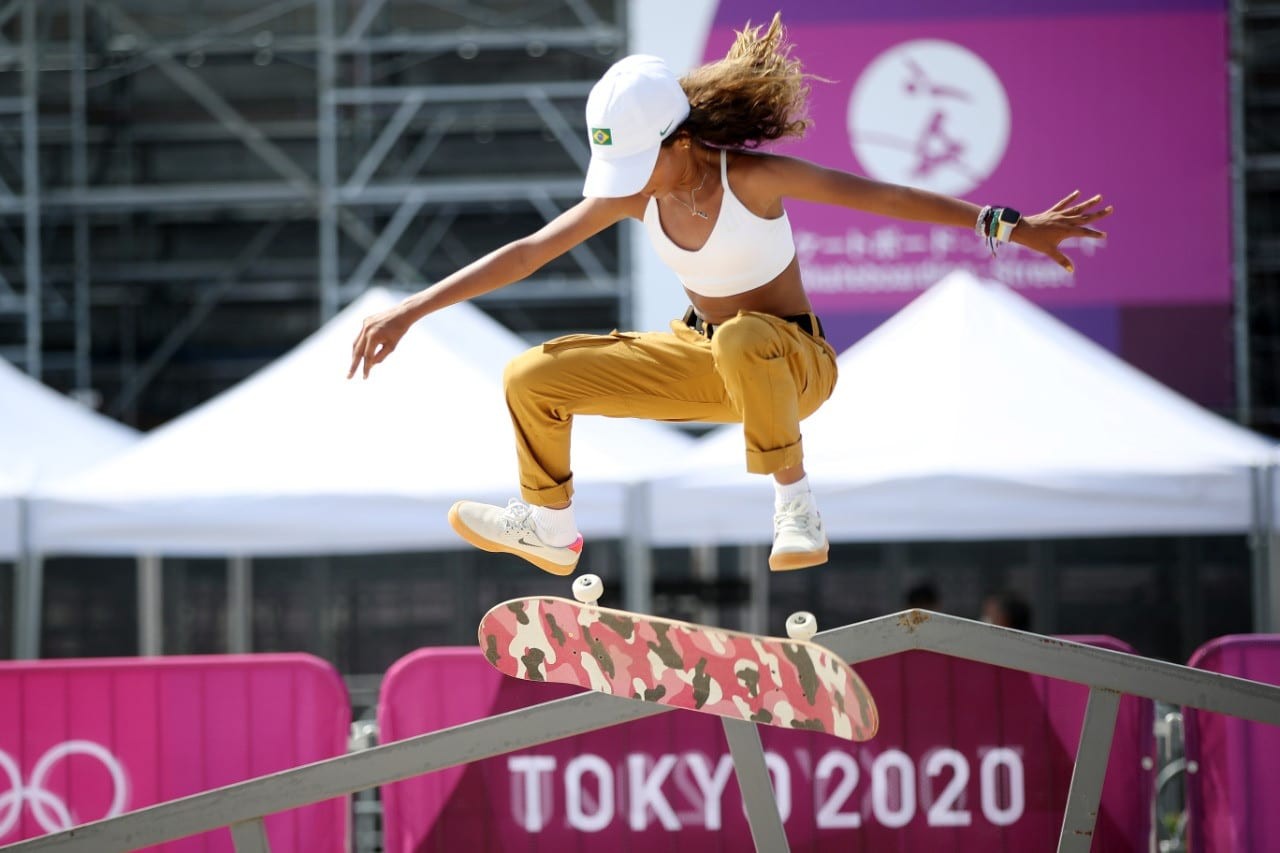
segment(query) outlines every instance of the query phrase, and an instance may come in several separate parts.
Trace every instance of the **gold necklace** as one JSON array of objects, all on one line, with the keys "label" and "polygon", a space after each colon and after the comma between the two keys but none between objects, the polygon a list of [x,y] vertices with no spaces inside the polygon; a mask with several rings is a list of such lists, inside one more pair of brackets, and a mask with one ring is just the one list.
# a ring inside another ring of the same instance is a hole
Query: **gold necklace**
[{"label": "gold necklace", "polygon": [[701,182],[695,187],[690,190],[690,202],[686,203],[683,199],[673,194],[673,198],[690,210],[691,215],[699,217],[705,220],[709,219],[708,214],[704,211],[696,209],[696,199],[695,195],[697,191],[703,188],[708,172],[704,170]]}]

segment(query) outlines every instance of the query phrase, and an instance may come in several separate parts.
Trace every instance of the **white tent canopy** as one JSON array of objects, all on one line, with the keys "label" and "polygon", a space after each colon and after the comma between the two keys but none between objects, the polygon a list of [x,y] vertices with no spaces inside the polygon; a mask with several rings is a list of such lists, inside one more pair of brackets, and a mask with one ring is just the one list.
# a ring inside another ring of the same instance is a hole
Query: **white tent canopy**
[{"label": "white tent canopy", "polygon": [[[504,503],[518,491],[512,431],[500,384],[502,365],[526,344],[472,305],[456,305],[414,324],[393,355],[366,379],[345,379],[353,341],[364,316],[398,303],[400,295],[372,289],[291,352],[246,381],[156,431],[135,448],[91,470],[43,489],[32,505],[34,547],[48,553],[211,555],[262,555],[372,552],[461,546],[447,523],[447,508],[459,497]],[[616,536],[623,533],[627,485],[650,471],[655,460],[678,460],[692,440],[667,425],[581,417],[575,422],[573,452],[579,523],[589,536]]]},{"label": "white tent canopy", "polygon": [[[961,539],[1244,532],[1254,523],[1249,469],[1266,464],[1274,451],[1272,443],[1195,405],[1130,366],[1006,288],[957,272],[933,287],[839,358],[840,376],[833,397],[802,426],[806,464],[831,540]],[[658,486],[653,525],[654,544],[725,541],[760,542],[771,538],[771,490],[767,478],[745,474],[741,427],[725,426],[706,436],[685,463],[689,473]]]},{"label": "white tent canopy", "polygon": [[124,450],[138,440],[137,432],[56,392],[0,359],[0,559],[14,558],[20,550],[17,501],[36,484],[71,474]]}]

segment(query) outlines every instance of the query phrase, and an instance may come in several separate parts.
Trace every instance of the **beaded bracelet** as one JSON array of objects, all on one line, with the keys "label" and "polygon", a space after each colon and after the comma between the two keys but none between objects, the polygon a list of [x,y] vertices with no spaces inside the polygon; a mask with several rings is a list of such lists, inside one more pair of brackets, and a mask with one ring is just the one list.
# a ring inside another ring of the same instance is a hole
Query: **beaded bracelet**
[{"label": "beaded bracelet", "polygon": [[995,256],[998,244],[1010,242],[1014,228],[1020,221],[1021,215],[1017,210],[1007,207],[984,206],[979,213],[975,226],[975,231],[979,237],[985,240],[993,256]]}]

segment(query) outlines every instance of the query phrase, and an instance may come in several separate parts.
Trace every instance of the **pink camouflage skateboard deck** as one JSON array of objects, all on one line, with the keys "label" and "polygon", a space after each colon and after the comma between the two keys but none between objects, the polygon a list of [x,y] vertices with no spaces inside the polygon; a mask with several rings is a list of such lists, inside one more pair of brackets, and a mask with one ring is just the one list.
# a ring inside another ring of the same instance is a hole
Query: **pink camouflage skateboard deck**
[{"label": "pink camouflage skateboard deck", "polygon": [[787,728],[821,731],[852,741],[866,741],[878,731],[878,714],[870,691],[848,665],[830,650],[809,641],[760,636],[605,608],[556,597],[540,596],[514,599],[493,607],[481,620],[477,637],[488,662],[504,674],[528,680],[561,683],[670,706]]}]

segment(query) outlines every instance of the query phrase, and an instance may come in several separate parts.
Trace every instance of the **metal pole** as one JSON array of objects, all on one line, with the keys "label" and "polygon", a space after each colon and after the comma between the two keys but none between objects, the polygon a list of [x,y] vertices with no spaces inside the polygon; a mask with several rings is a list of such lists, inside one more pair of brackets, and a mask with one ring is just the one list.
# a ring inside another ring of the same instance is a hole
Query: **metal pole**
[{"label": "metal pole", "polygon": [[1269,467],[1257,467],[1249,470],[1251,506],[1251,523],[1249,539],[1252,597],[1252,629],[1256,632],[1265,632],[1271,629],[1271,614],[1269,604],[1271,598],[1269,561],[1267,553],[1270,543],[1267,500]]},{"label": "metal pole", "polygon": [[270,843],[266,832],[264,819],[260,818],[232,825],[231,832],[236,853],[270,853]]},{"label": "metal pole", "polygon": [[320,323],[326,322],[339,310],[339,264],[338,223],[336,207],[337,163],[337,126],[336,105],[333,95],[336,79],[334,0],[316,0],[316,17],[318,49],[317,60],[317,137],[319,200],[318,221]]},{"label": "metal pole", "polygon": [[[85,0],[71,0],[69,31],[72,53],[72,65],[70,79],[70,127],[72,183],[76,194],[83,194],[88,184],[86,98],[86,53]],[[81,207],[77,206],[73,221],[74,303],[75,329],[75,388],[88,389],[92,387],[91,360],[90,246],[87,216]]]},{"label": "metal pole", "polygon": [[626,575],[624,585],[624,608],[633,612],[646,613],[653,611],[653,564],[649,525],[651,493],[648,483],[636,483],[627,487],[624,500],[626,504],[624,539],[624,565]]},{"label": "metal pole", "polygon": [[744,628],[747,632],[759,634],[768,634],[769,602],[769,585],[770,575],[767,563],[767,556],[764,546],[756,545],[740,546],[739,555],[740,572],[749,584],[749,599]]},{"label": "metal pole", "polygon": [[757,851],[784,853],[790,849],[785,833],[785,829],[774,794],[758,730],[755,724],[726,718],[723,723],[750,830]]},{"label": "metal pole", "polygon": [[139,656],[156,656],[162,654],[163,644],[163,573],[162,558],[154,555],[138,556],[137,564],[138,621]]},{"label": "metal pole", "polygon": [[1275,463],[1269,463],[1262,471],[1263,512],[1260,529],[1265,560],[1263,567],[1267,577],[1267,587],[1266,630],[1275,631],[1280,624],[1280,563],[1278,559],[1275,523],[1276,513],[1276,485],[1277,467]]},{"label": "metal pole", "polygon": [[43,562],[40,555],[32,553],[30,533],[30,511],[27,499],[20,496],[18,500],[18,557],[16,563],[14,610],[14,659],[37,659],[39,655],[43,593]]},{"label": "metal pole", "polygon": [[26,371],[33,378],[40,379],[42,375],[42,283],[41,274],[38,106],[37,0],[24,0],[22,11],[22,103],[24,234],[24,267],[26,307]]},{"label": "metal pole", "polygon": [[252,583],[253,568],[251,558],[243,556],[236,556],[228,559],[227,644],[229,654],[248,654],[252,649],[252,604],[253,600]]},{"label": "metal pole", "polygon": [[1121,694],[1117,692],[1095,687],[1090,690],[1058,846],[1058,853],[1089,853],[1092,843],[1107,765],[1112,743]]}]

